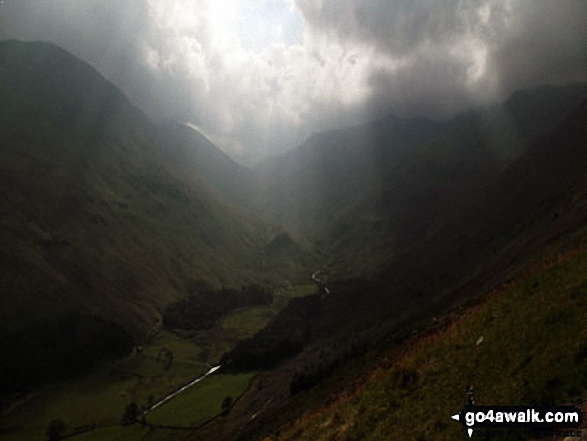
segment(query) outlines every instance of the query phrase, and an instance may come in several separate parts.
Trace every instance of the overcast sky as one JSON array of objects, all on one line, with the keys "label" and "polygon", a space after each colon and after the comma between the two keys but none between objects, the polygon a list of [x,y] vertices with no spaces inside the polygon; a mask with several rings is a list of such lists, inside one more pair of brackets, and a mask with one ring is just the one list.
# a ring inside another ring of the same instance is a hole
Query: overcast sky
[{"label": "overcast sky", "polygon": [[447,117],[472,105],[501,100],[515,89],[546,83],[587,80],[587,0],[113,0],[5,0],[0,7],[0,38],[52,41],[95,66],[107,78],[115,83],[154,120],[171,119],[196,125],[218,145],[241,162],[251,163],[268,154],[276,154],[301,143],[312,132],[343,126],[393,112],[401,116]]}]

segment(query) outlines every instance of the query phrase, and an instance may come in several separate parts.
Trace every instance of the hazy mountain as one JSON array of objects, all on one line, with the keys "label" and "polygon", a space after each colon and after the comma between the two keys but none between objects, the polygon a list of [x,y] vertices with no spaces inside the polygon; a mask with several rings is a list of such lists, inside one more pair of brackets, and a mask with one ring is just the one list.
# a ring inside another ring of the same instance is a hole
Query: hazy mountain
[{"label": "hazy mountain", "polygon": [[[502,105],[468,111],[444,121],[434,121],[423,118],[402,119],[392,115],[374,122],[354,127],[312,135],[301,147],[283,156],[267,161],[256,170],[266,190],[264,212],[273,220],[330,244],[333,239],[355,241],[346,231],[357,229],[351,225],[360,223],[363,232],[383,227],[369,224],[370,219],[381,219],[384,224],[390,224],[388,216],[403,217],[392,222],[415,221],[412,215],[405,216],[400,211],[416,209],[425,199],[439,199],[438,206],[456,186],[455,196],[471,185],[479,174],[479,184],[483,178],[495,174],[521,153],[528,144],[557,124],[587,96],[587,84],[574,84],[566,86],[543,86],[531,90],[516,92]],[[435,215],[434,210],[426,209],[422,217]],[[333,221],[335,233],[328,236]],[[389,236],[390,230],[380,233]],[[360,220],[352,219],[357,214]]]},{"label": "hazy mountain", "polygon": [[[90,364],[105,353],[129,349],[130,336],[139,337],[159,321],[162,308],[172,300],[187,294],[187,286],[195,280],[206,280],[214,284],[238,285],[248,281],[263,283],[292,277],[301,266],[299,255],[293,264],[287,256],[292,247],[281,253],[271,245],[283,232],[234,207],[228,198],[221,198],[224,188],[209,175],[210,168],[238,181],[238,175],[217,149],[191,129],[169,126],[163,134],[118,90],[90,66],[50,43],[0,42],[0,300],[0,350],[5,363],[2,378],[18,387],[18,380],[30,380],[34,372],[46,372],[37,379],[52,376],[55,366],[70,360],[72,372],[78,364]],[[202,150],[170,155],[170,150],[186,136],[194,138]],[[112,345],[96,345],[95,358],[74,348],[105,340],[105,334],[112,334]],[[212,192],[206,183],[220,187]]]},{"label": "hazy mountain", "polygon": [[510,247],[507,252],[516,255],[528,255],[554,238],[581,226],[585,220],[583,199],[587,188],[585,169],[587,158],[585,151],[587,132],[587,106],[585,102],[553,130],[536,142],[522,155],[497,176],[481,191],[476,192],[463,206],[446,217],[433,235],[420,241],[421,245],[408,253],[420,261],[420,266],[426,266],[426,261],[414,256],[424,248],[448,253],[443,257],[429,253],[431,259],[446,259],[448,265],[462,271],[488,256],[497,263],[500,257],[496,255],[505,243]]},{"label": "hazy mountain", "polygon": [[250,207],[256,185],[255,177],[249,168],[239,165],[215,145],[197,129],[188,126],[175,123],[168,123],[160,126],[158,131],[161,144],[165,146],[164,152],[175,165],[186,173],[196,175],[205,182],[209,188],[217,192],[223,197],[243,207]]},{"label": "hazy mountain", "polygon": [[264,203],[262,210],[268,217],[290,228],[312,237],[323,231],[340,209],[364,196],[379,181],[389,162],[440,132],[440,124],[424,119],[403,120],[393,116],[382,120],[361,126],[311,135],[302,146],[280,157],[272,159],[260,165],[256,170],[258,178],[262,185],[260,196]]}]

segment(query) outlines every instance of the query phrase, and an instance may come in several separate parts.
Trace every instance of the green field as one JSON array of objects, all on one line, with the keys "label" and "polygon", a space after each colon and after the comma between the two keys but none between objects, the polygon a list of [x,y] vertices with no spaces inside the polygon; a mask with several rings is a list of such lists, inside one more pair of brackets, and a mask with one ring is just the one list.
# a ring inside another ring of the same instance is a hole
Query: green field
[{"label": "green field", "polygon": [[189,427],[198,425],[221,412],[221,403],[228,395],[234,400],[244,392],[254,374],[241,374],[239,375],[214,375],[205,379],[200,383],[187,390],[147,415],[147,422],[156,425],[181,426]]},{"label": "green field", "polygon": [[[185,391],[172,400],[147,415],[146,420],[149,424],[168,426],[193,427],[213,417],[221,412],[221,403],[226,396],[230,396],[235,399],[246,389],[253,374],[244,374],[242,375],[217,375],[207,378],[200,383]],[[127,441],[140,440],[147,436],[150,441],[165,441],[176,438],[181,433],[188,433],[188,431],[159,427],[151,428],[136,424],[128,426],[120,425],[98,429],[73,438],[77,441]]]},{"label": "green field", "polygon": [[[121,360],[103,365],[85,376],[50,386],[6,417],[0,419],[0,434],[2,439],[18,441],[23,440],[46,440],[46,432],[52,420],[59,419],[65,423],[65,434],[80,432],[94,425],[96,429],[72,438],[83,440],[125,440],[140,439],[148,430],[137,425],[121,426],[120,421],[126,407],[132,402],[136,402],[139,408],[147,407],[208,371],[210,364],[216,364],[224,352],[231,349],[236,341],[246,338],[263,327],[292,298],[306,295],[314,291],[314,285],[301,285],[278,290],[272,304],[266,307],[253,308],[236,311],[218,323],[215,328],[203,332],[191,341],[166,331],[157,331],[149,341]],[[200,423],[220,413],[222,400],[227,396],[236,399],[246,388],[253,374],[241,375],[214,375],[185,391],[147,416],[147,421],[156,425],[190,426]],[[157,435],[149,435],[153,440],[164,439],[169,430],[157,429]]]},{"label": "green field", "polygon": [[239,334],[239,340],[250,337],[265,327],[269,322],[291,299],[312,294],[316,292],[316,284],[311,284],[298,285],[280,289],[275,293],[274,300],[271,305],[244,309],[235,311],[224,318],[221,322],[222,328],[229,330],[236,330]]},{"label": "green field", "polygon": [[[126,407],[133,401],[140,407],[148,405],[150,395],[153,401],[157,401],[186,383],[208,371],[207,365],[198,360],[200,349],[192,343],[167,332],[161,332],[144,348],[114,363],[104,365],[85,377],[50,386],[35,398],[21,407],[0,422],[0,429],[7,432],[6,439],[22,440],[37,439],[45,439],[45,433],[51,421],[55,419],[63,419],[68,434],[83,426],[94,424],[98,426],[118,424]],[[173,361],[166,365],[169,351],[173,353]]]}]

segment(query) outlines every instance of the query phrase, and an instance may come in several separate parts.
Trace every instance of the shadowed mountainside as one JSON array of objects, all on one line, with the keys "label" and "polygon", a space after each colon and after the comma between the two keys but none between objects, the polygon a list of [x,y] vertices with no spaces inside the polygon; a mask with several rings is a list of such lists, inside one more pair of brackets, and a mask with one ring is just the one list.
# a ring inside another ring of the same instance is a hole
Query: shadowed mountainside
[{"label": "shadowed mountainside", "polygon": [[257,180],[261,183],[261,210],[268,218],[316,240],[327,264],[342,267],[349,257],[359,255],[367,264],[356,273],[372,272],[374,266],[389,261],[390,253],[398,253],[434,225],[436,216],[454,209],[454,205],[485,184],[524,151],[526,147],[563,120],[566,115],[587,98],[587,84],[579,83],[565,86],[543,86],[515,93],[503,104],[471,110],[444,121],[434,121],[423,118],[404,119],[393,115],[362,125],[312,135],[301,147],[283,156],[266,161],[256,169]]},{"label": "shadowed mountainside", "polygon": [[250,208],[251,202],[254,197],[253,193],[257,185],[255,178],[251,170],[236,163],[198,130],[188,126],[175,123],[166,123],[159,127],[159,139],[166,147],[164,151],[176,167],[181,168],[184,172],[196,175],[205,182],[209,188],[217,192],[223,197],[243,208]]},{"label": "shadowed mountainside", "polygon": [[[286,253],[278,253],[275,259],[269,259],[271,242],[283,232],[240,210],[208,188],[204,176],[185,171],[194,158],[186,158],[181,167],[169,158],[156,127],[115,88],[90,66],[50,43],[0,42],[0,233],[0,329],[3,359],[9,359],[25,373],[33,363],[39,373],[54,362],[46,351],[37,351],[42,329],[61,329],[61,316],[95,317],[112,323],[137,338],[160,321],[162,308],[171,301],[186,295],[188,284],[195,280],[206,280],[216,285],[238,286],[245,282],[266,283],[292,277],[303,267],[298,261],[292,263]],[[100,338],[104,326],[88,324],[85,342]],[[26,335],[18,351],[9,343],[20,335]],[[184,136],[182,127],[176,127],[178,137]],[[25,356],[37,352],[38,358]]]}]

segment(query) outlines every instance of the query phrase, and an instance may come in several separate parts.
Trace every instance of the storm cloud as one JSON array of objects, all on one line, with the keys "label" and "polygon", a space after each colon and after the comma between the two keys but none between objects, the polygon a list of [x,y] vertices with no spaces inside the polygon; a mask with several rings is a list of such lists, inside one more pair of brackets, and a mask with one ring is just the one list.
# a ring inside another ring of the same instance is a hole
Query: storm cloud
[{"label": "storm cloud", "polygon": [[52,41],[95,66],[107,78],[116,84],[154,120],[171,119],[194,124],[227,152],[243,162],[253,163],[269,154],[277,154],[298,144],[313,132],[351,124],[392,112],[405,116],[445,117],[470,106],[501,100],[516,89],[545,83],[587,80],[587,3],[583,0],[537,0],[525,2],[509,0],[394,0],[261,0],[256,3],[232,0],[153,1],[77,0],[7,0],[0,8],[0,38]]}]

